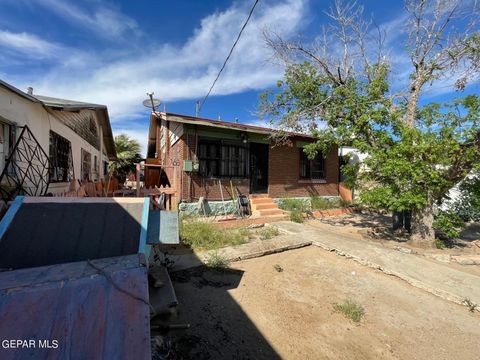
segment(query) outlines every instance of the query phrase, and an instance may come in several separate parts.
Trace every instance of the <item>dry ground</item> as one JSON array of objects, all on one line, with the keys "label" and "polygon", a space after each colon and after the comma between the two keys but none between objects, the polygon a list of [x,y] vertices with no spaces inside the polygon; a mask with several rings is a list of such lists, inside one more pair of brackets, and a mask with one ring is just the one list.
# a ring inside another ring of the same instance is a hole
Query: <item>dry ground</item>
[{"label": "dry ground", "polygon": [[[223,272],[201,268],[174,273],[172,277],[180,304],[179,322],[191,322],[191,328],[174,336],[177,346],[176,357],[188,359],[434,359],[478,359],[480,355],[480,314],[471,313],[464,307],[448,302],[408,285],[400,280],[315,247],[310,247],[234,263],[229,271]],[[359,325],[333,311],[332,304],[351,298],[363,305],[366,313]],[[281,273],[274,269],[276,263],[284,269]]]}]

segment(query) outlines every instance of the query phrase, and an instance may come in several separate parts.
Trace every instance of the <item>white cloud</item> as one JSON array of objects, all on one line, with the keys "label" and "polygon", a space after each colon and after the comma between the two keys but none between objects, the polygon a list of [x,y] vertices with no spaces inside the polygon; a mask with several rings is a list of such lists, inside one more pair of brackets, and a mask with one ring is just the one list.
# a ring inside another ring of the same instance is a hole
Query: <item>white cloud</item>
[{"label": "white cloud", "polygon": [[43,0],[36,3],[38,5],[44,6],[47,10],[55,12],[59,16],[63,18],[67,21],[77,26],[85,28],[96,33],[105,38],[117,38],[127,32],[136,32],[139,26],[135,20],[123,14],[115,8],[102,5],[92,10],[80,7],[69,1],[59,0]]},{"label": "white cloud", "polygon": [[[205,95],[221,65],[246,17],[250,4],[234,3],[229,9],[206,16],[189,39],[183,45],[161,44],[152,44],[143,50],[134,49],[128,53],[122,52],[115,58],[110,51],[96,54],[84,53],[95,61],[73,61],[71,57],[63,53],[59,54],[61,64],[39,77],[34,78],[23,75],[15,79],[22,86],[33,85],[36,93],[98,103],[107,105],[113,122],[132,118],[145,117],[145,110],[141,104],[146,97],[146,91],[155,90],[155,96],[166,102],[183,99],[200,99]],[[262,89],[271,85],[281,77],[283,70],[266,62],[270,55],[262,36],[262,29],[268,26],[287,37],[298,33],[306,8],[305,0],[287,0],[280,2],[264,2],[259,5],[235,50],[232,57],[211,95],[239,93],[251,89]]]},{"label": "white cloud", "polygon": [[0,30],[0,47],[7,48],[30,58],[52,58],[60,51],[62,47],[56,44],[44,40],[35,35],[26,33],[16,33],[3,30]]}]

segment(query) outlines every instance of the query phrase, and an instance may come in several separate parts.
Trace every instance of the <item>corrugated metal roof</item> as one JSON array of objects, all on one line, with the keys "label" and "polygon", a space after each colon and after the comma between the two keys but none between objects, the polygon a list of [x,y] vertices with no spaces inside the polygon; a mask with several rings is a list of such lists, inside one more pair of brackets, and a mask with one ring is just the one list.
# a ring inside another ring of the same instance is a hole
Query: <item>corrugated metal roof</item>
[{"label": "corrugated metal roof", "polygon": [[108,108],[104,105],[89,103],[72,100],[57,98],[46,96],[38,95],[34,94],[32,96],[40,101],[47,106],[52,107],[58,107],[68,109],[105,109]]},{"label": "corrugated metal roof", "polygon": [[1,80],[0,81],[0,85],[10,91],[30,101],[41,104],[47,108],[59,110],[58,109],[69,111],[78,111],[84,109],[90,109],[94,110],[98,116],[99,121],[103,131],[103,138],[108,157],[112,160],[116,158],[116,152],[113,135],[109,118],[107,106],[103,105],[82,102],[73,100],[63,99],[39,95],[30,95],[7,83]]}]

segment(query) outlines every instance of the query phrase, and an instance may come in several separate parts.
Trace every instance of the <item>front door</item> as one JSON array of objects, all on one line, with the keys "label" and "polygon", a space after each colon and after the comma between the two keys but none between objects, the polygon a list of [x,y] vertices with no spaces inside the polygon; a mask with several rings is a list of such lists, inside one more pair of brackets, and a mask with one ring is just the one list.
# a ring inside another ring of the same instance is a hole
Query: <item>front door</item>
[{"label": "front door", "polygon": [[269,144],[250,143],[250,193],[268,193],[268,168],[269,148]]}]

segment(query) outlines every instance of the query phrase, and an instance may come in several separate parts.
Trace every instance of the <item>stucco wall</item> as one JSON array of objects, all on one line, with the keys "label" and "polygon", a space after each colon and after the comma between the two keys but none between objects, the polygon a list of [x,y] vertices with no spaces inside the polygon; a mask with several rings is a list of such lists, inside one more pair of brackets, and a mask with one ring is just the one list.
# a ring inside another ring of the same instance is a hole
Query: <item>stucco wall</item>
[{"label": "stucco wall", "polygon": [[[97,178],[103,178],[103,161],[109,161],[101,150],[97,150],[94,146],[76,133],[63,122],[56,117],[48,113],[41,104],[34,103],[15,94],[5,89],[0,88],[0,122],[3,119],[15,124],[17,126],[28,126],[45,152],[49,155],[50,130],[51,130],[71,141],[75,178],[81,178],[81,150],[82,148],[90,153],[92,157],[91,164],[92,168],[91,172],[93,177],[94,171],[94,156],[97,156],[99,166],[99,173]],[[56,193],[64,191],[68,188],[68,183],[51,183],[49,187],[49,192]],[[91,110],[81,110],[85,112],[91,112],[96,122],[100,145],[100,149],[104,149],[102,134],[95,112]],[[63,112],[64,117],[69,115],[67,112]],[[21,131],[17,130],[17,136]]]}]

